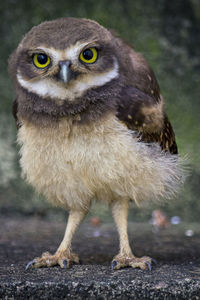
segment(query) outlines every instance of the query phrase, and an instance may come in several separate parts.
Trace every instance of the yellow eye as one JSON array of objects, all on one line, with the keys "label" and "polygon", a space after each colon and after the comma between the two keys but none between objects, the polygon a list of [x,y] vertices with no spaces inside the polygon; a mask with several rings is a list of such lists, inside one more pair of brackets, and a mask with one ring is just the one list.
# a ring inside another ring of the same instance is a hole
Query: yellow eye
[{"label": "yellow eye", "polygon": [[41,53],[39,54],[35,54],[33,57],[33,61],[34,65],[38,68],[43,68],[47,67],[50,63],[50,58],[45,54]]},{"label": "yellow eye", "polygon": [[80,60],[86,63],[93,63],[97,60],[98,56],[98,52],[97,52],[96,48],[88,48],[84,50],[83,50],[80,55]]}]

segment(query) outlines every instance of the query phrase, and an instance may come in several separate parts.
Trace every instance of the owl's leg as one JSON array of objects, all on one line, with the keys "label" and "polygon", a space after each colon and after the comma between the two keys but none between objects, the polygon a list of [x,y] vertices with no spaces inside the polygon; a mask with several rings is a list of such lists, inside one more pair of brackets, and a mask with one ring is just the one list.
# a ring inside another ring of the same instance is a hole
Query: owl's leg
[{"label": "owl's leg", "polygon": [[136,268],[147,269],[151,270],[151,264],[152,260],[151,258],[146,256],[139,258],[135,257],[133,254],[129,244],[127,229],[127,221],[128,215],[129,201],[124,199],[121,201],[117,201],[112,203],[111,206],[113,217],[116,224],[119,235],[120,246],[120,250],[119,254],[114,257],[112,263],[112,269],[116,270],[122,268],[129,266],[133,268]]},{"label": "owl's leg", "polygon": [[67,268],[69,267],[71,263],[79,263],[79,259],[77,255],[71,251],[71,244],[73,236],[76,230],[85,216],[87,212],[88,211],[81,210],[79,211],[71,210],[69,216],[67,225],[64,237],[60,245],[55,254],[53,254],[53,255],[48,252],[43,253],[41,257],[37,257],[27,264],[26,269],[30,267],[38,268],[41,267],[49,267],[57,265],[60,265],[61,268]]}]

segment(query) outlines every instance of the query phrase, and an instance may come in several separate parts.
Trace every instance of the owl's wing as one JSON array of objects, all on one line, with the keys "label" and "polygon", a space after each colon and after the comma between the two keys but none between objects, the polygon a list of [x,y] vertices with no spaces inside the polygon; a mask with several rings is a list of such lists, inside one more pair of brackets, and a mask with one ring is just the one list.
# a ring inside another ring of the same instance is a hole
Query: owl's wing
[{"label": "owl's wing", "polygon": [[173,154],[177,154],[178,151],[175,139],[175,135],[172,127],[164,110],[164,102],[161,96],[157,97],[152,97],[146,93],[143,92],[137,88],[133,87],[127,87],[122,90],[122,92],[120,96],[120,100],[118,106],[117,116],[119,120],[126,124],[126,126],[130,129],[138,132],[138,136],[140,141],[150,143],[155,142],[160,144],[162,150],[171,152]]},{"label": "owl's wing", "polygon": [[17,98],[13,101],[12,108],[12,113],[14,118],[15,118],[17,130],[21,125],[20,122],[17,116],[18,108],[18,103]]}]

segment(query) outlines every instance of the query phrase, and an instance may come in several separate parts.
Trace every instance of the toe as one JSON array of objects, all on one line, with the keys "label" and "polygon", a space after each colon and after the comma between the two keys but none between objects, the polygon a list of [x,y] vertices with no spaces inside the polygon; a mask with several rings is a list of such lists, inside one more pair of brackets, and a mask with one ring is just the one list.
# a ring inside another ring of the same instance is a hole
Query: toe
[{"label": "toe", "polygon": [[121,268],[127,267],[129,266],[133,268],[139,268],[143,270],[147,270],[151,271],[152,269],[152,265],[151,267],[152,261],[152,260],[150,257],[146,256],[144,256],[140,258],[133,256],[129,257],[120,255],[117,255],[113,260],[111,264],[112,271],[113,270],[117,270]]},{"label": "toe", "polygon": [[136,258],[135,256],[134,260],[133,258],[130,264],[132,268],[139,268],[143,270],[147,270],[151,271],[152,269],[151,263],[151,259],[150,257],[146,257]]},{"label": "toe", "polygon": [[43,253],[41,257],[38,257],[29,262],[26,266],[26,270],[30,268],[31,267],[33,268],[48,267],[54,266],[56,264],[56,260],[55,260],[54,256],[53,256],[49,254],[45,253],[44,255]]},{"label": "toe", "polygon": [[34,268],[38,268],[48,266],[48,263],[46,259],[42,258],[37,258],[33,260],[34,262],[35,263],[31,266]]},{"label": "toe", "polygon": [[46,251],[46,252],[43,253],[41,257],[44,258],[51,256],[51,254],[50,253]]},{"label": "toe", "polygon": [[30,268],[50,267],[57,265],[58,265],[62,268],[69,268],[71,264],[71,263],[76,262],[74,263],[79,263],[79,259],[77,255],[73,254],[69,255],[66,255],[66,253],[62,253],[58,252],[53,255],[52,255],[48,252],[44,252],[41,257],[38,257],[31,261],[26,265],[26,270]]}]

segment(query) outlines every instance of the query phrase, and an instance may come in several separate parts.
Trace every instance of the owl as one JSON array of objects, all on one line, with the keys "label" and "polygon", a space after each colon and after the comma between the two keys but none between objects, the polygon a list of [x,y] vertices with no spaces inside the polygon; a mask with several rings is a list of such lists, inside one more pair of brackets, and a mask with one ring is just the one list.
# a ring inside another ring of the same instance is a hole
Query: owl
[{"label": "owl", "polygon": [[61,268],[67,268],[73,263],[79,263],[79,258],[71,249],[72,238],[76,230],[88,212],[94,199],[110,206],[119,235],[119,253],[113,258],[111,265],[114,270],[130,266],[134,268],[151,269],[152,257],[136,257],[133,253],[128,239],[127,228],[127,216],[131,200],[138,204],[144,201],[167,199],[172,197],[177,191],[182,180],[182,173],[180,161],[177,157],[177,147],[173,130],[165,111],[164,101],[154,74],[141,54],[137,53],[129,44],[93,20],[73,18],[64,18],[46,22],[34,27],[26,34],[9,60],[9,70],[15,90],[16,98],[13,104],[13,113],[17,123],[18,131],[17,138],[20,148],[22,175],[38,192],[42,194],[54,205],[59,206],[69,211],[68,221],[63,240],[54,255],[47,252],[29,262],[26,268],[50,267],[58,264]]}]

